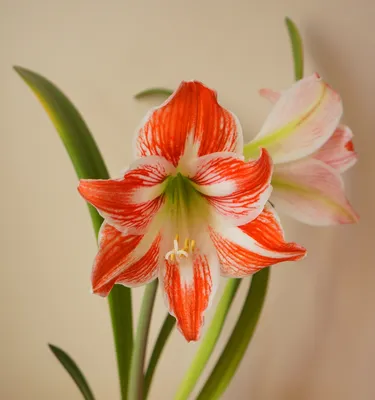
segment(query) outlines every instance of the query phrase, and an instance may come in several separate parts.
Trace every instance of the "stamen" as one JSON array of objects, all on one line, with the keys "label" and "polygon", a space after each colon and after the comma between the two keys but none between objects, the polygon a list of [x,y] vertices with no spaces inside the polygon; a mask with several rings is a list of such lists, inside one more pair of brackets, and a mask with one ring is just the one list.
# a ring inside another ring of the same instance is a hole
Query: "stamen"
[{"label": "stamen", "polygon": [[164,259],[168,260],[175,261],[177,257],[181,258],[183,257],[188,258],[189,254],[189,252],[193,252],[193,251],[195,247],[195,241],[190,239],[186,238],[184,242],[184,247],[183,249],[179,249],[179,235],[177,234],[173,242],[173,250],[167,252]]},{"label": "stamen", "polygon": [[191,240],[190,245],[190,251],[193,252],[195,248],[195,240]]}]

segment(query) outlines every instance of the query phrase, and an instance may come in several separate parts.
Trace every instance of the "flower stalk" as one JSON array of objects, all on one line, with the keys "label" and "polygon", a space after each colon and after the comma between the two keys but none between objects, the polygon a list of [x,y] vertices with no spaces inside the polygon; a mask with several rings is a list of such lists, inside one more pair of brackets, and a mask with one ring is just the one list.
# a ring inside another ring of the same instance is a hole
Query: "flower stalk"
[{"label": "flower stalk", "polygon": [[155,280],[146,286],[142,302],[138,324],[131,362],[129,382],[129,400],[144,400],[144,366],[149,330],[153,308],[158,285],[158,280]]}]

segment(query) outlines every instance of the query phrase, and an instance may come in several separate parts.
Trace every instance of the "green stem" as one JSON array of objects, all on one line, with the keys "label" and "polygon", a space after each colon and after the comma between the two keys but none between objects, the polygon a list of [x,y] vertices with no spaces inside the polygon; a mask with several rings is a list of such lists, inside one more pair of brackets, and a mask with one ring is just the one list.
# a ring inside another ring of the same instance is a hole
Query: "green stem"
[{"label": "green stem", "polygon": [[147,398],[152,381],[159,359],[167,341],[176,323],[176,319],[169,314],[167,314],[154,346],[153,352],[152,352],[147,370],[145,375],[144,390],[144,398],[147,399]]},{"label": "green stem", "polygon": [[132,316],[132,308],[131,293],[130,289],[120,285],[115,285],[108,296],[108,300],[111,318],[114,341],[115,345],[117,362],[120,384],[121,399],[126,400],[128,393],[129,371],[132,353],[133,341]]},{"label": "green stem", "polygon": [[144,364],[149,330],[154,302],[158,285],[158,281],[156,278],[154,281],[146,286],[142,302],[136,335],[130,369],[129,394],[129,400],[143,400],[144,380]]},{"label": "green stem", "polygon": [[249,290],[240,315],[233,331],[223,351],[212,372],[197,398],[197,400],[212,400],[219,399],[229,384],[237,369],[245,353],[254,332],[264,303],[269,275],[269,268],[265,268],[253,276],[250,285]]},{"label": "green stem", "polygon": [[194,388],[214,349],[221,333],[224,325],[225,320],[238,289],[241,282],[241,279],[230,279],[227,284],[206,334],[201,342],[195,357],[176,394],[175,400],[186,400]]}]

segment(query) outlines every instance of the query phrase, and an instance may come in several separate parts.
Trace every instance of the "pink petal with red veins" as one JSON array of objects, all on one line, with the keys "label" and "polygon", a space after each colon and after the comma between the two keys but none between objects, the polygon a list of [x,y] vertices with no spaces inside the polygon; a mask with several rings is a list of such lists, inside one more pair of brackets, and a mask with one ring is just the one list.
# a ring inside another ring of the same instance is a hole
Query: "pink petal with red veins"
[{"label": "pink petal with red veins", "polygon": [[322,161],[341,173],[347,170],[355,164],[357,160],[357,155],[354,149],[353,140],[352,142],[353,134],[349,127],[341,124],[336,130],[332,136],[312,157]]},{"label": "pink petal with red veins", "polygon": [[256,219],[245,225],[238,227],[216,229],[210,228],[210,234],[211,238],[216,248],[219,259],[221,263],[221,274],[224,276],[240,278],[250,275],[265,267],[286,261],[295,261],[300,259],[305,256],[306,250],[301,246],[295,243],[285,242],[284,235],[275,211],[268,205]]},{"label": "pink petal with red veins", "polygon": [[165,158],[176,166],[185,151],[191,152],[191,149],[186,149],[188,142],[194,147],[196,155],[201,156],[212,153],[225,151],[242,153],[242,131],[238,119],[230,112],[218,105],[216,92],[206,87],[200,82],[192,81],[190,82],[183,82],[170,98],[158,108],[152,110],[146,117],[136,137],[137,156],[142,157],[152,155],[158,155]]},{"label": "pink petal with red veins", "polygon": [[310,158],[286,164],[276,165],[272,180],[273,190],[271,200],[277,209],[307,224],[323,226],[326,225],[354,223],[358,221],[358,216],[346,198],[343,183],[339,173],[331,167],[321,161]]},{"label": "pink petal with red veins", "polygon": [[151,240],[140,235],[125,235],[110,225],[104,222],[100,231],[99,250],[94,263],[92,274],[92,282],[93,292],[102,296],[107,296],[114,284],[119,283],[131,287],[146,284],[157,277],[160,258],[160,234]]},{"label": "pink petal with red veins", "polygon": [[232,224],[239,225],[249,222],[258,216],[262,210],[270,195],[272,189],[270,185],[272,173],[272,161],[267,152],[263,149],[260,156],[257,160],[246,162],[232,154],[213,154],[199,159],[195,175],[191,179],[196,189],[205,196],[208,201],[215,209],[219,214]]},{"label": "pink petal with red veins", "polygon": [[195,341],[199,339],[200,333],[204,320],[204,313],[207,309],[216,290],[217,283],[219,278],[218,273],[218,263],[217,258],[213,261],[206,256],[196,252],[187,258],[181,258],[177,257],[175,261],[165,260],[165,264],[161,271],[160,279],[165,299],[171,315],[175,316],[178,328],[184,336],[187,341]]},{"label": "pink petal with red veins", "polygon": [[[120,230],[138,234],[143,232],[148,226],[163,204],[164,202],[163,192],[165,188],[166,180],[167,176],[174,170],[173,166],[161,157],[149,157],[133,169],[128,170],[122,179],[94,180],[81,180],[78,189],[79,192],[85,200],[92,204],[106,220]],[[151,164],[145,164],[148,160]]]},{"label": "pink petal with red veins", "polygon": [[256,155],[259,148],[266,148],[270,153],[275,164],[288,162],[306,157],[320,148],[329,138],[337,127],[343,112],[340,96],[326,83],[320,78],[318,73],[297,82],[289,89],[283,92],[271,111],[260,132],[255,139],[244,147],[244,153],[247,158]]}]

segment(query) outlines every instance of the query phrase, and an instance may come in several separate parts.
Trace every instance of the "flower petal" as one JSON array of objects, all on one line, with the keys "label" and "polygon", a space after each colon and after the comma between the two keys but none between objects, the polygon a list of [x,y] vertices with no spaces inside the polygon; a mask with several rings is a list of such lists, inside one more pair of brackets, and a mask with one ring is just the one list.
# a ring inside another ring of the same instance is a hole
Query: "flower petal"
[{"label": "flower petal", "polygon": [[283,232],[276,213],[271,207],[266,206],[262,213],[254,220],[247,224],[239,227],[234,227],[219,229],[210,228],[210,236],[216,248],[219,259],[221,263],[221,274],[224,276],[240,278],[253,274],[263,268],[280,262],[289,261],[295,261],[304,257],[306,250],[298,244],[285,242]]},{"label": "flower petal", "polygon": [[99,238],[99,250],[94,263],[92,274],[92,282],[93,292],[102,296],[107,296],[114,284],[119,283],[127,286],[132,287],[147,283],[156,278],[158,271],[160,253],[159,249],[160,243],[160,233],[156,237],[136,235],[125,235],[112,226],[104,222],[101,228]]},{"label": "flower petal", "polygon": [[358,216],[353,209],[345,196],[344,187],[342,180],[338,172],[321,161],[310,158],[307,159],[276,166],[272,181],[273,188],[274,188],[271,200],[275,204],[276,208],[307,224],[325,226],[323,225],[354,223],[358,221]]},{"label": "flower petal", "polygon": [[230,153],[213,154],[200,158],[198,164],[195,175],[191,177],[194,187],[205,196],[208,201],[215,209],[219,214],[232,224],[241,225],[254,219],[260,214],[272,191],[270,184],[272,173],[272,161],[266,150],[262,150],[260,157],[256,160],[244,162],[242,158],[237,157]]},{"label": "flower petal", "polygon": [[167,176],[174,170],[173,166],[161,157],[148,157],[134,168],[126,172],[123,178],[119,179],[99,180],[80,180],[78,190],[84,199],[93,205],[108,222],[120,230],[139,234],[147,227],[163,204],[164,200],[162,194],[165,188]]},{"label": "flower petal", "polygon": [[275,91],[271,90],[273,89],[264,88],[259,90],[259,95],[268,100],[272,103],[276,103],[280,98],[281,96],[281,92]]},{"label": "flower petal", "polygon": [[196,154],[200,156],[216,152],[228,151],[242,153],[242,131],[238,119],[230,112],[218,105],[216,92],[206,87],[200,82],[193,81],[189,82],[183,82],[170,98],[158,108],[152,110],[146,117],[136,137],[136,150],[138,158],[150,155],[157,155],[162,156],[177,166],[179,160],[184,153],[192,150],[185,148],[189,142],[194,146]]},{"label": "flower petal", "polygon": [[188,258],[176,258],[174,261],[170,260],[165,260],[165,264],[161,271],[160,279],[164,293],[165,300],[169,309],[170,314],[176,317],[178,328],[185,337],[187,341],[195,341],[199,339],[201,329],[204,319],[203,315],[209,306],[216,289],[219,278],[219,268],[218,261],[216,257],[209,258],[205,255],[199,254],[196,250],[193,255],[190,254]]},{"label": "flower petal", "polygon": [[327,141],[337,127],[342,114],[342,103],[338,94],[316,74],[296,82],[289,90],[282,93],[265,122],[260,132],[251,143],[245,146],[244,153],[247,157],[256,154],[258,148],[263,147],[269,151],[275,164],[297,160],[313,153]]},{"label": "flower petal", "polygon": [[357,157],[352,140],[353,135],[351,130],[348,126],[340,125],[336,130],[332,136],[312,157],[322,161],[342,173],[354,165],[357,161]]}]

